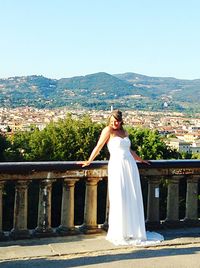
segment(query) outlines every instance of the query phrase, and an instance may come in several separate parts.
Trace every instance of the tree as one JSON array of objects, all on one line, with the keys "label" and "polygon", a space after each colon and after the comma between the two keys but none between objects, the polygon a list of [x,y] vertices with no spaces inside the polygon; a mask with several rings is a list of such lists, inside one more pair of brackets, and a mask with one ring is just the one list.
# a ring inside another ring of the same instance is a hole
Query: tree
[{"label": "tree", "polygon": [[167,146],[163,139],[159,134],[157,130],[152,130],[145,128],[146,129],[140,128],[134,128],[128,127],[129,136],[132,144],[132,149],[136,151],[142,158],[147,159],[166,159],[177,158],[179,157],[179,153],[175,150],[174,150]]},{"label": "tree", "polygon": [[[97,141],[99,135],[104,125],[97,123],[93,123],[87,115],[83,117],[78,120],[73,119],[69,113],[65,119],[57,122],[52,122],[47,125],[46,128],[41,131],[35,128],[30,132],[18,132],[14,135],[12,143],[12,147],[13,157],[17,156],[27,161],[34,161],[38,160],[42,161],[47,160],[60,160],[73,161],[84,160],[88,158]],[[105,147],[101,153],[98,157],[99,160],[107,158],[108,153]]]},{"label": "tree", "polygon": [[194,159],[200,159],[200,153],[193,153],[191,158]]},{"label": "tree", "polygon": [[[60,120],[57,122],[51,122],[41,131],[37,128],[32,127],[32,131],[26,132],[20,132],[15,133],[11,141],[11,145],[9,157],[9,160],[18,160],[33,161],[56,160],[75,161],[86,160],[95,146],[102,130],[105,124],[92,122],[91,118],[87,114],[78,120],[73,119],[69,113],[64,120]],[[169,148],[157,131],[147,129],[127,127],[132,145],[132,147],[143,159],[162,159],[179,158],[179,153],[176,151]],[[109,159],[107,147],[105,145],[101,152],[96,159],[97,160]]]},{"label": "tree", "polygon": [[5,161],[5,156],[6,158],[5,153],[6,149],[9,147],[9,143],[4,135],[0,134],[0,161]]}]

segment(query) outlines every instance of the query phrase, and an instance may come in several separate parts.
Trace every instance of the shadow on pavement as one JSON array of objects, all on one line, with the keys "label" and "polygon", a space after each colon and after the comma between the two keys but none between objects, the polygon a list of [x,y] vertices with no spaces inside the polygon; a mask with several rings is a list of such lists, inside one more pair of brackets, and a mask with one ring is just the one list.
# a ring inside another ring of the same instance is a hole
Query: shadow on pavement
[{"label": "shadow on pavement", "polygon": [[1,241],[0,243],[0,247],[13,246],[17,245],[22,246],[47,245],[47,244],[60,243],[74,242],[78,242],[86,239],[87,238],[92,238],[97,237],[97,235],[93,236],[94,235],[88,236],[84,235],[65,236],[48,237],[40,238],[35,238],[19,240],[13,240]]},{"label": "shadow on pavement", "polygon": [[[37,245],[43,245],[57,243],[62,243],[71,242],[75,241],[76,242],[91,238],[95,238],[99,236],[107,234],[105,233],[107,232],[102,232],[102,233],[98,235],[99,234],[91,235],[93,234],[87,235],[82,234],[71,236],[61,236],[41,238],[35,238],[20,240],[16,240],[0,241],[0,247],[18,245],[22,246]],[[200,237],[200,227],[192,227],[194,228],[189,228],[169,229],[162,229],[156,230],[154,231],[158,232],[164,236],[165,241],[178,238],[195,237]]]},{"label": "shadow on pavement", "polygon": [[105,265],[112,262],[131,260],[143,259],[158,258],[173,256],[177,256],[177,255],[181,256],[185,255],[186,259],[189,255],[200,253],[200,247],[196,247],[180,248],[171,248],[153,249],[149,249],[135,250],[131,252],[127,253],[111,254],[107,254],[99,256],[84,256],[71,259],[64,259],[64,257],[55,257],[44,259],[45,258],[39,259],[20,260],[12,261],[0,262],[0,267],[4,268],[8,268],[15,267],[15,268],[22,267],[30,268],[31,267],[42,267],[55,268],[60,267],[58,268],[76,267],[88,265],[94,265],[101,264]]}]

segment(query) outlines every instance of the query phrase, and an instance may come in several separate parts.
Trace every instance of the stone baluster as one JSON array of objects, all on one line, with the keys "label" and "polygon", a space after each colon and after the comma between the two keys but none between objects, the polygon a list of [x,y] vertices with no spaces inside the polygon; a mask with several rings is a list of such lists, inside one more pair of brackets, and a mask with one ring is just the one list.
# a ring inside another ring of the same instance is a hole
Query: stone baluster
[{"label": "stone baluster", "polygon": [[101,179],[98,177],[90,177],[86,179],[86,190],[85,197],[84,216],[84,220],[83,225],[80,227],[80,231],[84,233],[95,233],[103,231],[99,228],[98,229],[97,220],[97,187],[98,181]]},{"label": "stone baluster", "polygon": [[106,202],[105,218],[105,222],[103,223],[102,228],[103,229],[107,231],[108,229],[108,225],[109,211],[109,194],[108,187],[107,187]]},{"label": "stone baluster", "polygon": [[52,183],[53,181],[47,178],[47,179],[41,181],[40,184],[39,196],[38,213],[38,221],[37,226],[35,230],[34,235],[38,237],[46,237],[50,236],[55,235],[52,228],[51,227],[51,201],[52,187]]},{"label": "stone baluster", "polygon": [[192,225],[192,226],[200,224],[198,218],[198,181],[200,177],[196,175],[192,175],[187,178],[187,184],[186,203],[186,212],[184,220],[184,223],[187,225]]},{"label": "stone baluster", "polygon": [[156,228],[160,227],[160,223],[159,206],[159,189],[160,179],[155,177],[153,178],[149,176],[148,179],[148,191],[147,210],[147,215],[146,224],[148,227],[149,228]]},{"label": "stone baluster", "polygon": [[3,200],[2,195],[5,181],[4,183],[4,181],[0,181],[0,240],[4,240],[5,236],[3,230],[2,231],[3,216],[2,212],[3,208],[2,203],[3,205]]},{"label": "stone baluster", "polygon": [[74,223],[74,190],[76,181],[78,181],[78,179],[76,178],[66,178],[68,179],[64,179],[63,183],[62,198],[61,217],[61,225],[58,227],[57,232],[62,235],[70,235],[77,234],[79,231],[75,228]]},{"label": "stone baluster", "polygon": [[183,177],[181,176],[175,175],[170,177],[168,181],[168,186],[167,205],[167,216],[163,224],[169,227],[171,226],[173,227],[180,226],[179,215],[179,180]]},{"label": "stone baluster", "polygon": [[28,229],[27,228],[27,212],[28,202],[27,198],[28,188],[28,184],[29,182],[24,180],[20,180],[16,182],[15,189],[15,194],[14,209],[14,213],[13,228],[11,231],[10,235],[13,239],[28,238],[30,237],[30,234]]}]

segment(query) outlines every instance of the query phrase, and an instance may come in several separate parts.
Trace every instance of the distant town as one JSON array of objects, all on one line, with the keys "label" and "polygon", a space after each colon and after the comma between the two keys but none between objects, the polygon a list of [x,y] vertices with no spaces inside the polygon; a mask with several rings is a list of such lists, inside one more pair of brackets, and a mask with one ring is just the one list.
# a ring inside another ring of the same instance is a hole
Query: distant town
[{"label": "distant town", "polygon": [[[167,137],[166,141],[168,145],[176,149],[180,152],[191,153],[200,153],[200,116],[199,114],[192,118],[182,113],[171,112],[166,109],[162,112],[137,111],[133,110],[129,110],[123,111],[124,121],[125,125],[129,125],[135,127],[149,128],[153,130],[158,130],[161,135],[165,135]],[[14,109],[8,108],[0,108],[0,129],[1,133],[8,135],[19,130],[24,131],[30,131],[33,125],[37,127],[41,130],[45,128],[46,125],[52,121],[56,122],[60,119],[64,119],[69,112],[73,117],[78,119],[87,113],[94,122],[106,122],[111,110],[88,110],[80,109],[74,110],[66,108],[52,109],[41,109],[30,107],[19,107]]]}]

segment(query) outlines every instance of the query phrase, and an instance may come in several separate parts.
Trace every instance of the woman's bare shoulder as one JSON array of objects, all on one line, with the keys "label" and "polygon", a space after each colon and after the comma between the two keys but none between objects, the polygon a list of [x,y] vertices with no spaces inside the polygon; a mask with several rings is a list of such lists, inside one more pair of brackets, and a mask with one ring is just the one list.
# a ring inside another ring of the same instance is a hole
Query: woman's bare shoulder
[{"label": "woman's bare shoulder", "polygon": [[112,132],[112,128],[110,126],[106,126],[102,131],[102,133],[106,134],[110,134]]}]

